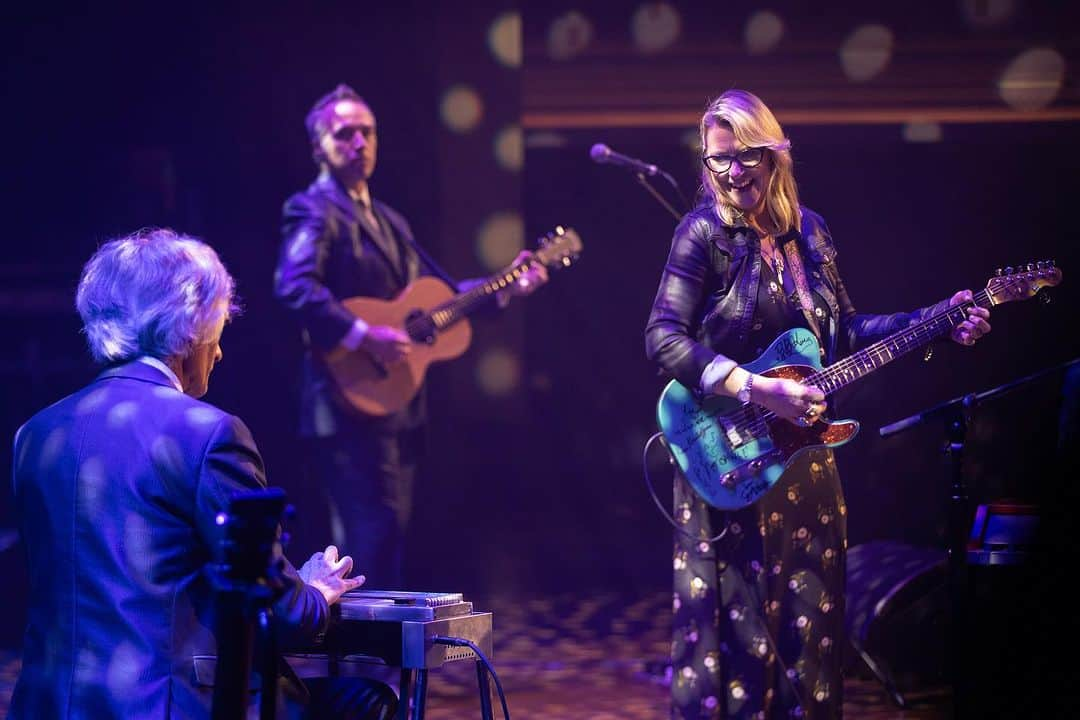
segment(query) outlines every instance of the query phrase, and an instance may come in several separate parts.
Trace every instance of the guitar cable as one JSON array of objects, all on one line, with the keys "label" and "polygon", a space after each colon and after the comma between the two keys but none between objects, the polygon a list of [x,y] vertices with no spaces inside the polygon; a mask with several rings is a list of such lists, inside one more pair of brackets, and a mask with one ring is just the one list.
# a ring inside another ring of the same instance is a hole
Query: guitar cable
[{"label": "guitar cable", "polygon": [[[648,491],[654,503],[661,514],[669,523],[676,532],[695,543],[706,542],[712,544],[722,539],[728,531],[728,525],[717,535],[711,538],[705,539],[692,535],[680,526],[674,517],[663,505],[656,491],[650,476],[648,464],[648,453],[653,443],[658,440],[667,449],[667,444],[663,437],[662,432],[657,432],[646,441],[643,452],[643,458],[644,480]],[[675,462],[668,449],[668,458],[670,464]]]},{"label": "guitar cable", "polygon": [[510,720],[510,716],[505,695],[497,674],[488,658],[476,644],[469,640],[464,638],[449,636],[434,635],[431,639],[435,643],[455,647],[469,647],[483,664],[495,683],[496,688],[505,720]]},{"label": "guitar cable", "polygon": [[[757,609],[760,604],[756,602],[757,597],[739,573],[735,572],[732,577],[737,578],[746,607],[750,609],[756,617],[777,661],[779,667],[800,706],[804,707],[801,693],[795,678],[791,674],[780,653],[779,648],[765,619]],[[657,432],[646,441],[643,452],[643,466],[645,483],[651,497],[658,510],[668,521],[676,532],[696,543],[704,542],[715,543],[725,536],[730,526],[730,521],[726,522],[723,530],[717,535],[707,540],[693,536],[681,527],[672,515],[663,505],[656,492],[650,476],[647,459],[652,444],[658,440],[667,449],[667,444],[661,432]],[[668,448],[669,463],[674,464],[675,461]]]}]

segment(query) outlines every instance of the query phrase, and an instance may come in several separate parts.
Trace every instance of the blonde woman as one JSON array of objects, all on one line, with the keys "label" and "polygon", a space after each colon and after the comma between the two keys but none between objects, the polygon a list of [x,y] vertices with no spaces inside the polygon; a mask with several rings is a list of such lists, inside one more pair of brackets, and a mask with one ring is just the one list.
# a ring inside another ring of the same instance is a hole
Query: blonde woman
[{"label": "blonde woman", "polygon": [[[800,326],[817,334],[825,364],[971,297],[967,289],[928,309],[888,315],[857,315],[839,276],[832,238],[822,218],[799,204],[789,140],[767,105],[749,91],[729,90],[710,103],[701,120],[703,202],[678,225],[645,333],[648,356],[688,388],[757,404],[796,424],[813,421],[826,410],[825,395],[817,388],[789,380],[756,375],[739,365],[754,360],[781,332]],[[763,498],[741,510],[723,513],[706,505],[683,481],[676,483],[676,501],[685,532],[676,533],[672,698],[674,718],[768,718],[777,717],[836,718],[841,714],[846,508],[832,451],[824,449],[802,454]],[[952,340],[969,346],[990,329],[987,311],[975,306],[952,334]],[[707,541],[726,529],[719,541]]]}]

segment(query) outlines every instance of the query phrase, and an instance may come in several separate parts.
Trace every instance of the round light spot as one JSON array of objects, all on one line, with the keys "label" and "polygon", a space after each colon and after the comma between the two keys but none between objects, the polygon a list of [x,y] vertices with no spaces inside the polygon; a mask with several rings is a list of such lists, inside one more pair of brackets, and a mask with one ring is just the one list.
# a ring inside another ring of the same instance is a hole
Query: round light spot
[{"label": "round light spot", "polygon": [[522,61],[522,22],[520,13],[516,11],[509,11],[501,14],[492,22],[488,32],[488,46],[497,62],[504,66],[512,68],[520,68]]},{"label": "round light spot", "polygon": [[525,137],[525,146],[530,149],[556,149],[566,147],[569,143],[567,137],[562,133],[551,131],[531,131]]},{"label": "round light spot", "polygon": [[681,16],[673,6],[665,2],[650,2],[641,5],[634,13],[631,24],[631,33],[636,47],[640,52],[649,54],[661,51],[672,45],[681,34]]},{"label": "round light spot", "polygon": [[208,406],[196,406],[186,410],[184,414],[188,424],[192,426],[209,425],[217,422],[221,417],[220,411]]},{"label": "round light spot", "polygon": [[747,51],[750,55],[760,55],[768,53],[775,48],[782,38],[785,30],[783,22],[777,14],[768,10],[762,10],[754,13],[748,20],[744,32],[744,39]]},{"label": "round light spot", "polygon": [[[53,470],[53,465],[60,457],[67,439],[67,431],[57,426],[50,431],[43,444],[38,459],[38,473],[47,477]],[[25,441],[21,450],[22,459],[25,459],[30,443]]]},{"label": "round light spot", "polygon": [[477,257],[486,268],[493,271],[506,267],[524,247],[524,226],[522,218],[517,212],[503,211],[492,215],[484,222],[479,231],[476,242]]},{"label": "round light spot", "polygon": [[513,172],[520,172],[524,163],[524,148],[522,128],[516,123],[505,127],[499,131],[494,140],[494,149],[496,160],[501,167]]},{"label": "round light spot", "polygon": [[520,383],[521,368],[517,355],[503,348],[492,348],[482,354],[475,369],[475,379],[478,386],[486,395],[498,397],[507,395],[517,388]]},{"label": "round light spot", "polygon": [[893,33],[884,25],[864,25],[852,32],[843,43],[840,52],[840,59],[844,73],[851,81],[864,82],[878,75],[888,64],[891,58],[893,49]]},{"label": "round light spot", "polygon": [[77,482],[77,491],[80,503],[86,507],[86,513],[91,516],[100,511],[98,504],[109,482],[104,461],[96,455],[83,461],[80,467]]},{"label": "round light spot", "polygon": [[1007,67],[998,82],[999,94],[1006,103],[1017,110],[1036,110],[1044,108],[1056,98],[1061,89],[1065,70],[1065,60],[1057,51],[1047,48],[1036,48],[1024,52],[1013,60]]},{"label": "round light spot", "polygon": [[121,427],[134,418],[138,410],[138,405],[133,401],[122,401],[112,406],[107,413],[106,422],[107,426],[113,429]]},{"label": "round light spot", "polygon": [[479,123],[483,115],[483,104],[477,92],[469,86],[462,84],[451,86],[444,94],[440,110],[443,122],[450,130],[460,133],[465,133],[474,129]]},{"label": "round light spot", "polygon": [[579,54],[591,43],[593,35],[593,28],[591,23],[580,11],[572,10],[555,19],[549,29],[547,43],[549,56],[555,60],[567,60]]},{"label": "round light spot", "polygon": [[96,410],[106,399],[108,395],[108,390],[104,388],[99,388],[90,392],[80,399],[76,405],[75,410],[76,414],[81,415],[89,414]]},{"label": "round light spot", "polygon": [[918,143],[941,142],[943,135],[942,127],[938,122],[920,121],[910,121],[903,126],[902,131],[903,139],[908,142]]}]

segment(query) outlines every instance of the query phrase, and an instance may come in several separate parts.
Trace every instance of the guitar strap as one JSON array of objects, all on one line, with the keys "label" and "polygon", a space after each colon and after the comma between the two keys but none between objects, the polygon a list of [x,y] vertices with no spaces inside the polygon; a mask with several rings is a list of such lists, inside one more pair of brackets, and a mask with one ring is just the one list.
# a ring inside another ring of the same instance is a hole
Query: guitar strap
[{"label": "guitar strap", "polygon": [[797,241],[790,237],[782,246],[783,253],[795,284],[800,307],[810,329],[818,340],[819,346],[823,349],[825,345],[818,321],[814,314],[814,306],[807,281],[805,269]]}]

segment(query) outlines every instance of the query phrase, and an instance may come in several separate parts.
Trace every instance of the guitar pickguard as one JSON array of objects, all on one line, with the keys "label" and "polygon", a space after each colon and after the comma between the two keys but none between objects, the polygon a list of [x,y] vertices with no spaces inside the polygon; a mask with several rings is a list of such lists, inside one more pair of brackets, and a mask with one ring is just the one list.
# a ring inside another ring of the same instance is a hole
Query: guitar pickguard
[{"label": "guitar pickguard", "polygon": [[[762,408],[750,405],[744,406],[731,398],[711,397],[703,401],[679,382],[671,381],[662,393],[657,409],[657,418],[668,447],[687,480],[699,495],[712,506],[725,510],[739,509],[754,502],[774,486],[791,460],[802,450],[824,446],[833,447],[847,442],[857,432],[858,423],[851,421],[832,423],[820,420],[811,427],[803,428],[766,414]],[[758,374],[801,381],[821,368],[819,346],[814,336],[808,330],[796,329],[779,336],[761,356],[743,367]]]}]

